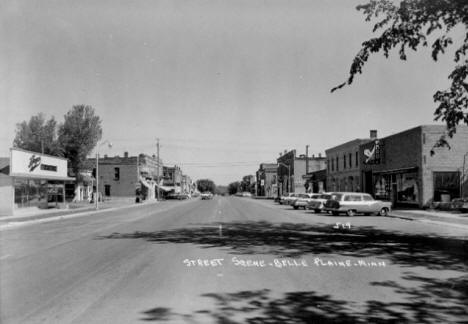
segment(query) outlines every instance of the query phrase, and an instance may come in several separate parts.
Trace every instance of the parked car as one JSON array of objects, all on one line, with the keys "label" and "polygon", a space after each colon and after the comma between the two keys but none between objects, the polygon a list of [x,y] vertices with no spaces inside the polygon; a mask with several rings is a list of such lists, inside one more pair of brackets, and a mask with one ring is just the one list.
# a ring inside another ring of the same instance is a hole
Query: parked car
[{"label": "parked car", "polygon": [[377,214],[381,216],[386,216],[391,209],[391,202],[376,200],[370,195],[366,193],[346,192],[335,192],[330,194],[331,198],[326,201],[323,210],[332,212],[333,215],[338,215],[341,213],[345,213],[349,216],[353,216],[358,213],[371,214]]},{"label": "parked car", "polygon": [[180,193],[177,198],[177,199],[182,200],[189,199],[190,197],[190,195],[185,193]]},{"label": "parked car", "polygon": [[170,192],[172,193],[169,193],[166,197],[166,199],[178,199],[178,193]]},{"label": "parked car", "polygon": [[296,199],[292,200],[291,203],[291,204],[295,210],[296,209],[302,208],[305,210],[308,204],[312,199],[320,196],[320,194],[314,193],[300,193],[302,194],[297,194],[297,195]]},{"label": "parked car", "polygon": [[307,206],[305,207],[310,210],[314,210],[315,213],[320,213],[324,209],[324,205],[327,200],[330,199],[331,199],[331,195],[326,193],[322,193],[317,197],[314,198],[309,201]]},{"label": "parked car", "polygon": [[281,205],[285,204],[288,205],[290,200],[291,200],[295,199],[296,195],[297,194],[291,193],[286,194],[288,195],[281,196],[279,204],[280,203]]},{"label": "parked car", "polygon": [[248,198],[252,197],[252,194],[249,192],[243,192],[242,195],[242,197],[250,197]]},{"label": "parked car", "polygon": [[453,208],[454,209],[458,210],[463,213],[468,213],[468,197],[464,197],[466,198],[456,198],[452,200],[452,204]]},{"label": "parked car", "polygon": [[201,194],[201,200],[208,200],[213,198],[213,196],[211,192],[205,192]]}]

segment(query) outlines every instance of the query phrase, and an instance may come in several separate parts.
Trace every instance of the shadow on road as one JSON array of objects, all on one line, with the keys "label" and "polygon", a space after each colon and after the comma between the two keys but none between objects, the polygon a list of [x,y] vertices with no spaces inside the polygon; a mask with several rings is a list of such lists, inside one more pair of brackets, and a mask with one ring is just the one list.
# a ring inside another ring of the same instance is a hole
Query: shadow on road
[{"label": "shadow on road", "polygon": [[[191,227],[170,230],[126,233],[114,233],[97,239],[136,239],[145,240],[153,244],[193,244],[201,248],[217,248],[236,255],[248,255],[261,254],[279,257],[299,258],[309,255],[331,254],[351,258],[382,258],[391,265],[400,268],[401,276],[394,281],[367,282],[362,291],[378,289],[396,298],[389,301],[377,300],[375,294],[359,302],[352,300],[341,300],[338,295],[321,295],[314,291],[295,291],[279,295],[268,289],[256,291],[242,291],[234,293],[215,293],[205,294],[200,297],[212,299],[214,306],[209,309],[202,309],[191,314],[178,314],[175,310],[159,307],[144,311],[144,321],[206,322],[197,318],[204,316],[208,322],[223,323],[443,323],[468,322],[468,241],[462,238],[431,236],[378,229],[371,227],[363,227],[350,229],[334,229],[331,225],[257,222],[233,222],[226,223],[192,224]],[[218,226],[222,225],[222,236]]]},{"label": "shadow on road", "polygon": [[[143,312],[144,316],[143,321],[154,321],[167,320],[192,322],[197,323],[206,321],[222,324],[250,323],[254,324],[267,323],[458,323],[462,323],[467,319],[468,313],[463,301],[468,297],[465,290],[461,288],[468,283],[467,277],[457,283],[461,289],[449,292],[458,294],[447,296],[449,290],[440,290],[439,283],[429,282],[425,289],[411,289],[399,286],[394,283],[384,283],[404,290],[408,295],[404,302],[386,303],[374,300],[367,301],[361,308],[352,301],[336,300],[327,295],[320,295],[312,291],[287,293],[280,297],[274,297],[271,291],[267,289],[254,291],[242,291],[234,293],[211,293],[202,295],[201,297],[210,298],[214,305],[211,309],[204,309],[196,311],[191,314],[182,314],[174,313],[167,309],[157,308]],[[200,315],[204,319],[200,322]],[[440,291],[443,295],[437,296]],[[165,317],[160,317],[163,312]]]},{"label": "shadow on road", "polygon": [[224,248],[228,254],[264,254],[283,257],[297,258],[309,254],[339,254],[343,256],[360,258],[371,257],[381,257],[401,266],[422,266],[429,269],[442,270],[459,270],[466,271],[468,263],[468,240],[450,237],[429,236],[422,234],[414,234],[377,229],[372,227],[356,227],[350,230],[342,229],[335,229],[330,225],[315,225],[296,223],[286,223],[252,222],[243,222],[195,224],[188,228],[146,232],[138,231],[131,233],[116,233],[106,236],[99,236],[98,239],[140,239],[159,244],[194,244],[202,248]]}]

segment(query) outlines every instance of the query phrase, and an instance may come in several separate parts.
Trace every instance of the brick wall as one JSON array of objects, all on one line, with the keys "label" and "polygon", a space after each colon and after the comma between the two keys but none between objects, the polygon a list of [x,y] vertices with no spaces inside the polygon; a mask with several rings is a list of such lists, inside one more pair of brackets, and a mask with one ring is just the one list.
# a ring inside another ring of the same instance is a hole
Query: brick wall
[{"label": "brick wall", "polygon": [[[357,139],[327,150],[326,149],[327,163],[327,191],[361,191],[361,178],[360,180],[361,171],[360,166],[362,162],[359,156],[360,145],[369,142],[371,139]],[[358,163],[356,163],[356,152],[358,155]],[[346,167],[344,162],[346,155]],[[351,165],[349,161],[351,157]]]},{"label": "brick wall", "polygon": [[[436,142],[445,131],[445,126],[431,125],[431,126],[422,126],[422,157],[423,173],[422,177],[423,187],[423,200],[425,204],[433,197],[434,191],[434,185],[433,172],[459,171],[462,174],[463,163],[464,155],[468,153],[468,126],[458,126],[457,133],[451,138],[446,137],[451,149],[444,147],[434,149],[435,154],[431,156],[430,152]],[[465,195],[468,195],[467,190],[464,190]],[[467,187],[468,183],[465,183],[465,187]],[[468,167],[465,164],[465,169]],[[468,160],[464,163],[467,164]]]},{"label": "brick wall", "polygon": [[[134,197],[136,188],[137,178],[137,169],[136,164],[123,164],[101,165],[100,163],[99,170],[99,190],[104,196],[105,192],[105,185],[110,185],[110,195],[114,197]],[[120,176],[119,180],[114,180],[114,168],[120,168]]]}]

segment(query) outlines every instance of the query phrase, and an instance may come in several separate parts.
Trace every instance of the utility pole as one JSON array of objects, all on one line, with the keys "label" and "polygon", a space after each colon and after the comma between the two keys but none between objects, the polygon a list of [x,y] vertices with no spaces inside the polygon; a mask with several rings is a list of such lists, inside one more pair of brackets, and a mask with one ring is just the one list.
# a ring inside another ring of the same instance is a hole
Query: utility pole
[{"label": "utility pole", "polygon": [[308,174],[309,170],[309,160],[308,151],[309,145],[306,145],[306,174]]},{"label": "utility pole", "polygon": [[159,169],[160,167],[160,151],[159,138],[157,138],[157,174],[157,199],[159,202],[160,198],[160,187],[159,189],[160,181],[159,177],[160,173]]}]

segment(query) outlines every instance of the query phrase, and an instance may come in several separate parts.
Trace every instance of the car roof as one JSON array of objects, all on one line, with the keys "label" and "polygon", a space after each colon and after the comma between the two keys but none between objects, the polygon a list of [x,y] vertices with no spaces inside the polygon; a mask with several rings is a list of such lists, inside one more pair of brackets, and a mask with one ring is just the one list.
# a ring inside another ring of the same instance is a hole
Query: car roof
[{"label": "car roof", "polygon": [[369,195],[368,193],[362,192],[331,192],[326,194],[356,194],[360,195],[362,194]]}]

